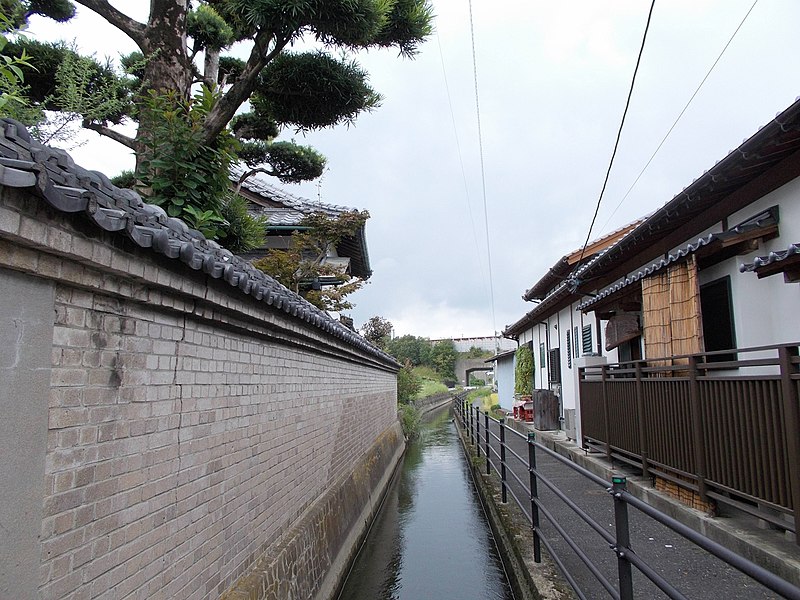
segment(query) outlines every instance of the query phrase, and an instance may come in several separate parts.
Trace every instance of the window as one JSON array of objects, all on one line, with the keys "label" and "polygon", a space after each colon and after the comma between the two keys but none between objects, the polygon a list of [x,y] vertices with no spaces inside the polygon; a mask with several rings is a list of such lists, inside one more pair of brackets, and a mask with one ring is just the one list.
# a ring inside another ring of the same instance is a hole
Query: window
[{"label": "window", "polygon": [[545,344],[542,342],[539,347],[540,361],[540,368],[544,368],[546,364]]},{"label": "window", "polygon": [[572,364],[572,359],[571,336],[571,331],[568,329],[566,332],[566,347],[567,365],[571,370]]},{"label": "window", "polygon": [[[706,351],[734,349],[736,344],[730,284],[730,276],[722,278],[700,286],[700,300],[703,325],[703,334]],[[716,362],[733,361],[737,358],[735,353],[710,356],[709,361]]]},{"label": "window", "polygon": [[573,338],[574,342],[573,347],[573,358],[578,358],[580,354],[579,353],[579,329],[576,325],[573,330]]},{"label": "window", "polygon": [[591,325],[587,325],[582,328],[582,355],[590,354],[593,352],[592,343],[592,329]]},{"label": "window", "polygon": [[549,383],[561,383],[560,357],[560,348],[554,348],[549,351],[548,372],[548,377]]}]

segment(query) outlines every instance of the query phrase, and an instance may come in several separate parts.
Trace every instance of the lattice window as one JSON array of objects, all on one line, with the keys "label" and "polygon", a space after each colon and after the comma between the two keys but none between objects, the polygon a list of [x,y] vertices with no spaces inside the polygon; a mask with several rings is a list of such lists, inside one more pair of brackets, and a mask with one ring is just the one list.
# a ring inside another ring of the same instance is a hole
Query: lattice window
[{"label": "lattice window", "polygon": [[582,355],[590,354],[593,352],[592,335],[592,329],[591,325],[585,325],[582,330]]},{"label": "lattice window", "polygon": [[566,332],[566,348],[567,364],[568,368],[572,369],[572,354],[571,335],[571,331],[568,329]]}]

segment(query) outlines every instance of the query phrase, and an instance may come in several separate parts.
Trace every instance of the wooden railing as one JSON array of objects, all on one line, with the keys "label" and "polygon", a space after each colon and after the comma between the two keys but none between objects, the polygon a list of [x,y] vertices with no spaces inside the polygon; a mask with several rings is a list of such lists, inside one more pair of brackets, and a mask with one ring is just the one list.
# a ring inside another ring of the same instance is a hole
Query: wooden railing
[{"label": "wooden railing", "polygon": [[606,453],[608,457],[640,466],[645,475],[655,475],[698,493],[702,498],[734,506],[796,533],[800,530],[800,382],[798,343],[786,345],[724,351],[581,368],[579,373],[582,433],[585,443]]}]

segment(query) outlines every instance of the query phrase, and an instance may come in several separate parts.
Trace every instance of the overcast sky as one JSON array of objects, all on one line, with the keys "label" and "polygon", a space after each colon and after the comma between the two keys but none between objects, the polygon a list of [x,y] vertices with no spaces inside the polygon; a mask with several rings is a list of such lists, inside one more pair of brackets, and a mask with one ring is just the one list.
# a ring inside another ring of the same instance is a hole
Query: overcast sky
[{"label": "overcast sky", "polygon": [[[386,51],[363,53],[357,58],[370,74],[372,85],[386,97],[380,109],[360,117],[355,125],[293,137],[317,148],[330,159],[322,182],[287,187],[293,194],[370,211],[367,233],[373,275],[368,286],[354,296],[356,326],[377,314],[389,319],[397,332],[435,338],[488,335],[515,321],[534,307],[520,298],[560,257],[582,246],[611,155],[649,9],[647,0],[588,0],[582,1],[472,0],[485,173],[486,206],[483,201],[468,0],[433,0],[437,30],[412,61]],[[624,202],[624,196],[753,3],[753,0],[661,0],[656,6],[618,153],[592,238],[614,230],[664,204],[792,102],[800,91],[798,74],[800,3],[796,0],[760,0],[673,132]],[[62,26],[35,20],[28,34],[41,39],[74,38],[83,49],[114,57],[133,48],[132,43],[81,7],[76,22]],[[125,150],[92,134],[87,144],[70,152],[80,165],[113,175],[133,164]],[[111,2],[131,16],[144,20],[149,1]],[[493,278],[489,286],[489,253]]]}]

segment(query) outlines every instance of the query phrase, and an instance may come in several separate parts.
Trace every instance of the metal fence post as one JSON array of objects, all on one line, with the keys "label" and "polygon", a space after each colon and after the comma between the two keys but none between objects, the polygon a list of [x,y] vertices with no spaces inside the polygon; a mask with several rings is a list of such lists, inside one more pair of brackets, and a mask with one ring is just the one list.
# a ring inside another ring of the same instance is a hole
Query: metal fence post
[{"label": "metal fence post", "polygon": [[538,491],[537,480],[535,472],[536,468],[535,437],[535,433],[529,432],[527,437],[528,453],[529,481],[531,496],[531,511],[534,554],[534,561],[541,564],[541,547],[539,533],[539,515],[537,502],[538,500]]},{"label": "metal fence post", "polygon": [[476,437],[477,455],[479,459],[481,455],[481,430],[480,413],[478,407],[473,407],[475,408]]},{"label": "metal fence post", "polygon": [[779,352],[779,357],[781,376],[781,385],[784,413],[784,429],[787,447],[789,482],[792,497],[796,544],[800,545],[800,472],[800,431],[800,399],[798,395],[798,384],[792,380],[792,376],[797,370],[792,364],[792,358],[798,356],[798,347],[780,347]]},{"label": "metal fence post", "polygon": [[472,406],[468,406],[469,424],[469,428],[470,444],[473,445],[475,444],[474,438],[473,419],[473,413]]},{"label": "metal fence post", "polygon": [[627,504],[622,498],[622,492],[626,491],[626,476],[613,476],[611,492],[614,500],[614,513],[616,536],[616,543],[613,549],[617,555],[620,600],[633,600],[632,570],[631,563],[627,560],[626,553],[631,552],[630,545],[630,537]]},{"label": "metal fence post", "polygon": [[506,454],[505,431],[505,418],[499,418],[500,436],[500,454],[501,476],[501,484],[502,502],[507,503],[506,467]]},{"label": "metal fence post", "polygon": [[490,446],[489,423],[489,416],[488,411],[484,413],[485,427],[484,436],[485,434],[485,442],[486,464],[486,473],[487,475],[491,474]]}]

